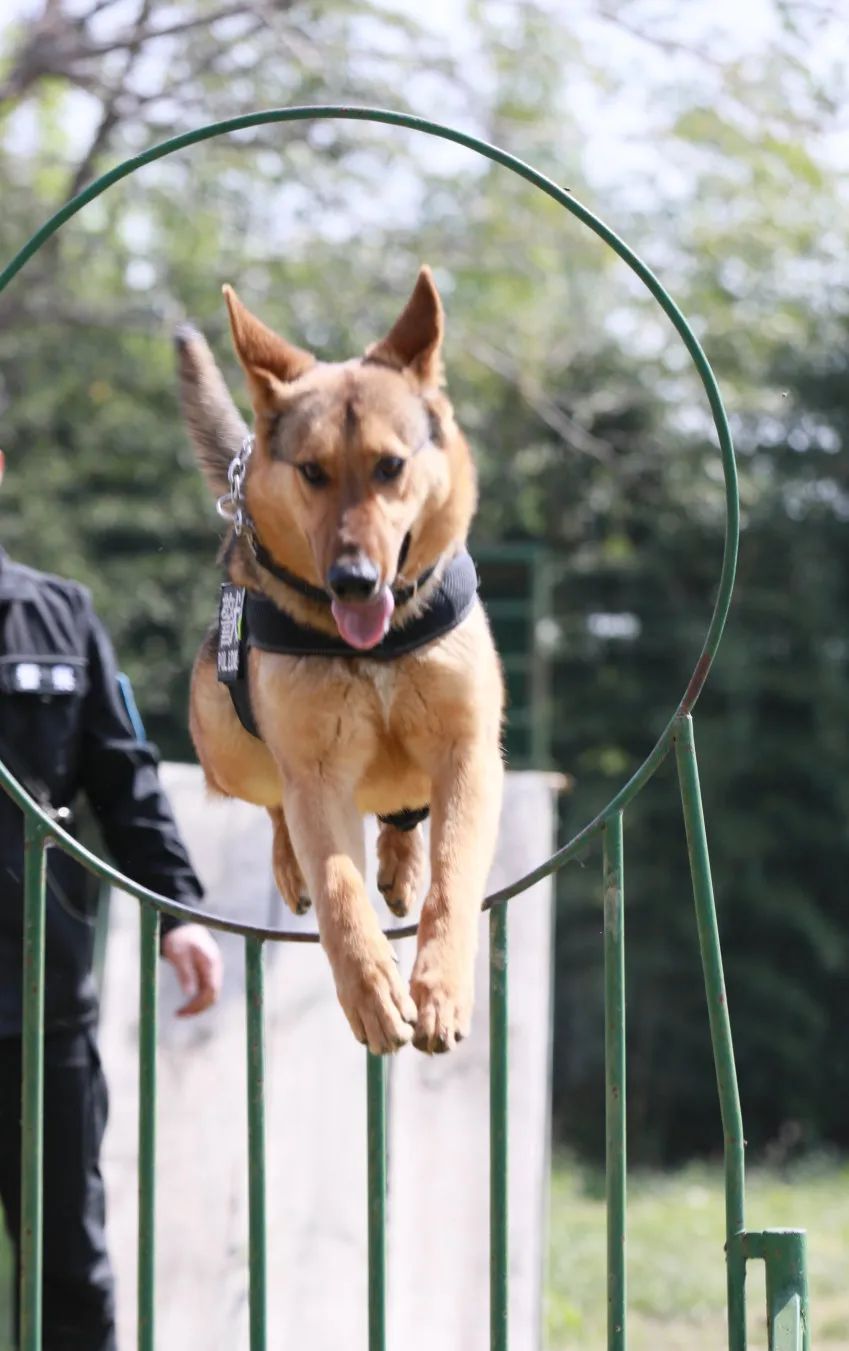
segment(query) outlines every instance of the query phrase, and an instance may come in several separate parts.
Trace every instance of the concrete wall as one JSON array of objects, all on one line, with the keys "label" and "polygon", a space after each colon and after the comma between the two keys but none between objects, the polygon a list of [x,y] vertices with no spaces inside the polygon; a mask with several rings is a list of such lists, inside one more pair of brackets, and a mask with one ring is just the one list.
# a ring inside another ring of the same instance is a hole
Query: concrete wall
[{"label": "concrete wall", "polygon": [[[269,1347],[272,1351],[356,1351],[367,1346],[366,1247],[365,1053],[354,1041],[336,1001],[329,969],[320,947],[278,943],[267,947],[267,1079]],[[158,1136],[158,1348],[162,1351],[240,1351],[248,1346],[244,987],[242,941],[223,935],[226,983],[219,1007],[189,1024],[173,1019],[179,996],[169,968],[162,971]],[[389,1061],[389,1348],[399,1351],[484,1351],[488,1345],[488,1087],[486,921],[482,919],[477,1002],[472,1037],[449,1057],[430,1059],[408,1048]],[[541,1285],[546,1204],[552,903],[547,882],[510,904],[510,1140],[511,1346],[514,1351],[537,1351],[541,1344]],[[111,1091],[111,1118],[105,1149],[111,1242],[119,1280],[121,1347],[129,1348],[135,1340],[136,1125],[138,920],[135,902],[120,894],[112,897],[101,1044]],[[292,927],[315,924],[311,915],[297,920],[282,906],[269,873],[270,833],[264,813],[241,803],[207,799],[196,767],[165,765],[163,776],[213,910],[250,921]],[[509,882],[550,853],[554,819],[554,782],[541,774],[509,775],[499,848],[490,887]],[[397,944],[403,969],[410,971],[414,939]],[[392,918],[377,894],[374,901],[388,925]]]}]

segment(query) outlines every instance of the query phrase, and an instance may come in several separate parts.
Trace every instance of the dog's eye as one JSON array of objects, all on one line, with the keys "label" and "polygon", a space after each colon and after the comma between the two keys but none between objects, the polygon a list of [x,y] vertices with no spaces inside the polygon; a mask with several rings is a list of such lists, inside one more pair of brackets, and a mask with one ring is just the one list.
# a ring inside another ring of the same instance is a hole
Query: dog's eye
[{"label": "dog's eye", "polygon": [[326,472],[318,462],[305,462],[297,465],[298,470],[307,483],[312,486],[319,487],[324,486],[329,482],[329,478]]},{"label": "dog's eye", "polygon": [[380,458],[375,467],[373,475],[377,482],[391,482],[399,477],[403,469],[405,461],[402,457],[388,455]]}]

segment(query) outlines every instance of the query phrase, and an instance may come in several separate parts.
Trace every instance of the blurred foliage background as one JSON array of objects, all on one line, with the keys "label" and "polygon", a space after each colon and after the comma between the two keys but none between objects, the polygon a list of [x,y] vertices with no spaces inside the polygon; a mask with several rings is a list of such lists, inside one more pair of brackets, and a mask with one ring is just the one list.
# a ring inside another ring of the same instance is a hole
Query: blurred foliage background
[{"label": "blurred foliage background", "polygon": [[[849,925],[844,887],[849,867],[849,545],[846,176],[847,58],[837,2],[766,0],[752,7],[650,0],[408,5],[401,0],[220,0],[16,0],[0,28],[0,252],[5,263],[51,211],[105,168],[175,131],[261,107],[353,101],[406,109],[463,127],[502,145],[574,191],[636,247],[692,319],[721,381],[739,448],[743,521],[740,579],[727,637],[695,719],[749,1146],[775,1160],[818,1146],[849,1146]],[[448,308],[448,386],[478,456],[483,488],[477,543],[543,544],[551,564],[552,614],[537,636],[551,662],[551,765],[574,776],[562,829],[583,825],[643,759],[680,695],[700,647],[718,576],[724,512],[719,461],[704,398],[668,323],[615,257],[552,202],[489,162],[413,133],[339,121],[263,127],[172,156],[120,184],[67,225],[0,298],[0,443],[7,454],[0,539],[17,558],[86,581],[111,631],[152,735],[167,757],[189,757],[185,695],[192,656],[217,603],[216,523],[178,422],[170,332],[188,314],[205,330],[238,391],[219,292],[226,279],[274,326],[325,356],[349,355],[383,332],[407,294],[421,259],[433,264]],[[626,818],[631,1157],[655,1164],[718,1151],[721,1139],[677,790],[667,767]],[[600,872],[594,855],[559,877],[554,1108],[559,1138],[594,1158],[603,1150]]]}]

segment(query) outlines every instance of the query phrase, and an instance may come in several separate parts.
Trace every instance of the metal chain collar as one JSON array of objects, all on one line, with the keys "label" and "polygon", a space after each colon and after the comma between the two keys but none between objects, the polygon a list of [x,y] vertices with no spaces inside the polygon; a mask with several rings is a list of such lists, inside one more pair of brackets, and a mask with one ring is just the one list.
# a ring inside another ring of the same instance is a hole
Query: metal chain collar
[{"label": "metal chain collar", "polygon": [[252,524],[245,508],[244,487],[248,463],[254,447],[254,439],[249,435],[243,442],[238,452],[228,467],[228,477],[229,491],[218,498],[216,504],[216,510],[220,517],[232,523],[236,537],[240,536],[244,530],[251,532]]}]

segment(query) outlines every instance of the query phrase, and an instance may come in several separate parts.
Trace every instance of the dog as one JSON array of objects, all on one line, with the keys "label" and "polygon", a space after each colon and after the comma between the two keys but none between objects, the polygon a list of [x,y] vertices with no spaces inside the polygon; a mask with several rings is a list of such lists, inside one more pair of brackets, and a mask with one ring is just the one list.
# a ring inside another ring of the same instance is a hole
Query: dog
[{"label": "dog", "polygon": [[[245,374],[255,417],[251,440],[203,336],[187,325],[177,331],[182,410],[201,470],[213,494],[233,519],[220,555],[229,579],[230,610],[246,603],[251,634],[239,657],[222,656],[221,626],[208,634],[192,670],[190,732],[210,790],[261,805],[272,819],[274,879],[285,902],[298,914],[312,902],[342,1008],[357,1039],[378,1055],[410,1043],[428,1053],[448,1052],[469,1033],[480,907],[497,836],[503,781],[501,738],[504,698],[501,668],[464,545],[477,502],[476,469],[443,385],[443,306],[429,267],[421,267],[413,292],[392,329],[357,359],[328,363],[285,341],[250,312],[230,286],[223,287],[235,350]],[[393,913],[404,916],[416,898],[425,873],[421,817],[430,809],[430,887],[421,909],[416,956],[408,989],[365,890],[363,816],[379,815],[378,885]],[[222,660],[233,669],[243,661],[250,711],[240,715],[233,690],[219,678]],[[282,629],[282,649],[267,635]]]}]

